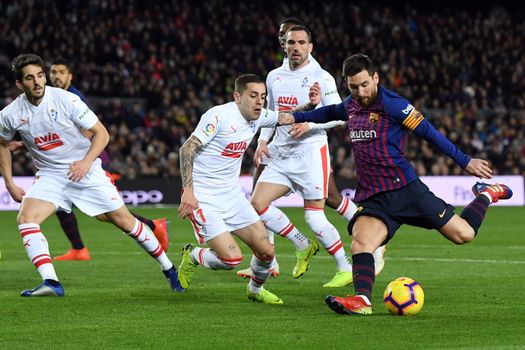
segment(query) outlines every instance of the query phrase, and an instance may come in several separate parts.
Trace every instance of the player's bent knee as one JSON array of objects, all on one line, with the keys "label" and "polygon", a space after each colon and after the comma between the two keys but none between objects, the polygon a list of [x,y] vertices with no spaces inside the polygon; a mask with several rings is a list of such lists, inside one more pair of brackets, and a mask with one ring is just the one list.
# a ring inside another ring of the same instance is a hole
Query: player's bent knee
[{"label": "player's bent knee", "polygon": [[457,233],[453,240],[454,243],[460,245],[465,244],[470,242],[474,239],[475,235],[475,231],[472,229],[465,229],[458,232]]},{"label": "player's bent knee", "polygon": [[250,204],[253,206],[257,213],[259,213],[265,209],[269,206],[269,204],[257,199],[255,199],[252,197]]},{"label": "player's bent knee", "polygon": [[35,217],[31,215],[27,215],[22,213],[19,213],[17,216],[17,223],[18,225],[32,223],[38,222],[37,221]]},{"label": "player's bent knee", "polygon": [[262,251],[260,251],[254,252],[255,256],[261,260],[269,260],[273,259],[274,255],[274,251],[272,246],[270,249],[266,249]]},{"label": "player's bent knee", "polygon": [[316,233],[321,232],[328,222],[323,210],[305,210],[305,220],[308,226]]},{"label": "player's bent knee", "polygon": [[241,263],[243,259],[242,254],[241,256],[223,257],[219,257],[220,262],[221,260],[222,266],[223,264],[222,269],[227,270],[231,270],[237,267]]},{"label": "player's bent knee", "polygon": [[98,221],[105,222],[109,222],[109,220],[106,214],[100,214],[96,216],[96,218]]}]

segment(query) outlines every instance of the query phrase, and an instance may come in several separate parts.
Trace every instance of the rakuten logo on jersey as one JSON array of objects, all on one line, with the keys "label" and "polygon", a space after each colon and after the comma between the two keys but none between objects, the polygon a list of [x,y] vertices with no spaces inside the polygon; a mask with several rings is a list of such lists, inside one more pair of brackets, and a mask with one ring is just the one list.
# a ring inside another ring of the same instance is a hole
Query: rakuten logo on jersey
[{"label": "rakuten logo on jersey", "polygon": [[125,204],[129,204],[135,206],[139,204],[144,204],[148,203],[155,204],[162,202],[163,198],[162,192],[155,190],[145,191],[141,190],[131,191],[125,190],[120,192],[121,196]]},{"label": "rakuten logo on jersey", "polygon": [[61,140],[59,135],[55,133],[50,132],[46,135],[42,136],[38,136],[34,138],[34,141],[38,149],[42,151],[47,151],[63,145],[63,143]]},{"label": "rakuten logo on jersey", "polygon": [[377,138],[377,132],[374,130],[353,130],[353,129],[349,131],[349,135],[352,141],[353,142],[364,141],[373,139]]},{"label": "rakuten logo on jersey", "polygon": [[278,99],[278,110],[281,111],[288,111],[298,106],[298,101],[297,97],[292,95],[293,96],[279,96]]},{"label": "rakuten logo on jersey", "polygon": [[222,152],[221,155],[222,156],[233,158],[239,158],[241,157],[248,146],[247,142],[243,141],[239,142],[233,143],[228,144]]}]

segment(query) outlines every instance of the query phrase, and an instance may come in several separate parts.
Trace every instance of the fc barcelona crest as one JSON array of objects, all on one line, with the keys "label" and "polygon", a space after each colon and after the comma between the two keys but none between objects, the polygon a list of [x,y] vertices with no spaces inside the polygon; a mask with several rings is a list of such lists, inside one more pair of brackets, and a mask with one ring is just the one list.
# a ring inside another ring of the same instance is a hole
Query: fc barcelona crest
[{"label": "fc barcelona crest", "polygon": [[379,118],[379,114],[372,112],[369,115],[369,121],[371,124],[375,124],[378,120]]}]

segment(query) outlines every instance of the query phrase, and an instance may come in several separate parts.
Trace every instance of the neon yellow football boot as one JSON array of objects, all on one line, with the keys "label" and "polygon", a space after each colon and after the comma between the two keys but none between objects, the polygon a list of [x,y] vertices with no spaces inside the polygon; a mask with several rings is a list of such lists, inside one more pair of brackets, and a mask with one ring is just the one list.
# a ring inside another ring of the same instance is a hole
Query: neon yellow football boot
[{"label": "neon yellow football boot", "polygon": [[297,261],[295,266],[293,270],[293,277],[298,278],[302,276],[309,268],[310,262],[313,256],[316,255],[319,250],[319,246],[316,242],[311,240],[307,248],[302,250],[296,251],[296,257]]},{"label": "neon yellow football boot", "polygon": [[353,281],[353,276],[351,271],[338,271],[331,280],[323,285],[323,287],[330,288],[334,288],[343,287],[352,283]]},{"label": "neon yellow football boot", "polygon": [[192,260],[191,253],[195,247],[191,244],[186,244],[182,249],[182,259],[180,264],[178,268],[178,275],[181,286],[185,289],[189,287],[191,283],[192,277],[194,273],[196,268],[198,265]]},{"label": "neon yellow football boot", "polygon": [[257,293],[252,293],[249,288],[249,285],[247,288],[247,293],[248,299],[257,302],[265,304],[271,304],[275,305],[279,304],[283,304],[283,301],[278,297],[274,294],[267,290],[263,288]]}]

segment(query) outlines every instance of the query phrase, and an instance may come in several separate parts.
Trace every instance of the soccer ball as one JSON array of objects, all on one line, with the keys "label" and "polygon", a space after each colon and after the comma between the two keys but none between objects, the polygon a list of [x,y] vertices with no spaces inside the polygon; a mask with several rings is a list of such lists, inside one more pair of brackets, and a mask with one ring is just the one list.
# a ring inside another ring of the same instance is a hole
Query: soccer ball
[{"label": "soccer ball", "polygon": [[390,282],[384,292],[384,305],[389,312],[396,315],[415,315],[422,309],[424,302],[424,292],[420,284],[411,278],[405,277],[400,277]]}]

